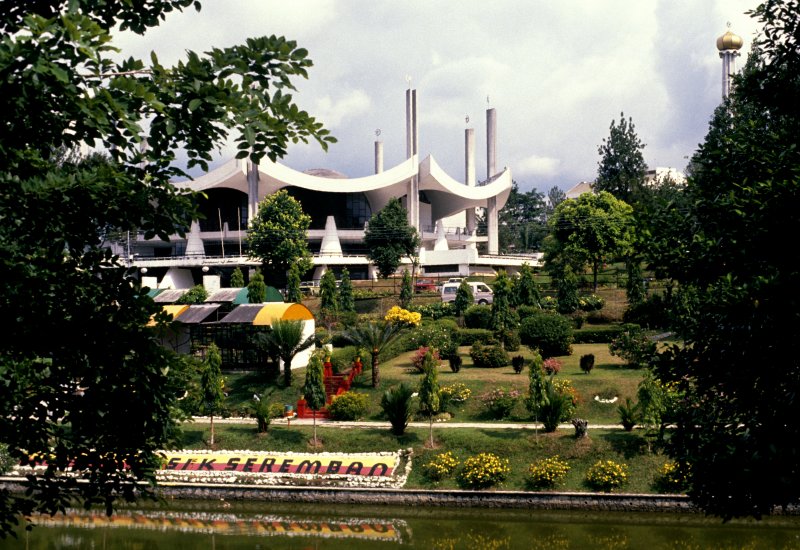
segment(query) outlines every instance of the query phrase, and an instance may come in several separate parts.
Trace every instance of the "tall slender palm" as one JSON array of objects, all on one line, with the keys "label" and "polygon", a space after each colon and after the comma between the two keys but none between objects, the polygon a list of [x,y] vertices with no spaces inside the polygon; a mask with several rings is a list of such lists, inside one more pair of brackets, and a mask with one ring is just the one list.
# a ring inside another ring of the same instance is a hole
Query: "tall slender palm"
[{"label": "tall slender palm", "polygon": [[382,350],[395,341],[402,333],[398,327],[389,323],[379,323],[369,322],[353,328],[345,333],[345,337],[356,345],[369,351],[372,359],[372,385],[375,389],[380,384],[379,361],[379,356]]},{"label": "tall slender palm", "polygon": [[273,322],[270,332],[262,336],[262,344],[280,358],[283,363],[284,373],[284,382],[287,387],[291,385],[292,378],[291,369],[291,364],[294,356],[312,346],[315,341],[315,336],[311,335],[303,340],[303,322],[299,320],[277,320]]}]

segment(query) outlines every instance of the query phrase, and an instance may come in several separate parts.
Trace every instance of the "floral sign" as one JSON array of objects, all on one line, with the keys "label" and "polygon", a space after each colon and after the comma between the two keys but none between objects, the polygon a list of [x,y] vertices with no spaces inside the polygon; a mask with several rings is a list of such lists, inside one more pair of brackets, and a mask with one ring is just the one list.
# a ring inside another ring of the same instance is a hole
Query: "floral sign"
[{"label": "floral sign", "polygon": [[331,485],[361,487],[400,487],[404,485],[410,468],[410,451],[371,453],[311,453],[240,451],[210,451],[182,450],[163,452],[164,465],[157,475],[158,481],[279,485]]}]

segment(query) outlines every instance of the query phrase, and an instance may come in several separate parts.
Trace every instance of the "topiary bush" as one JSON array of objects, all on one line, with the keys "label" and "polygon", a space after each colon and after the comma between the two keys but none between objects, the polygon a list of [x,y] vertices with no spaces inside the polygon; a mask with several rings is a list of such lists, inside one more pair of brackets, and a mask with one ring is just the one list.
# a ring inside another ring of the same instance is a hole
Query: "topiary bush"
[{"label": "topiary bush", "polygon": [[573,336],[573,343],[579,344],[609,343],[615,338],[619,336],[624,330],[621,326],[609,326],[611,327],[601,329],[589,327],[574,331]]},{"label": "topiary bush", "polygon": [[546,375],[557,375],[560,371],[562,367],[562,362],[554,358],[548,358],[543,361],[542,367]]},{"label": "topiary bush", "polygon": [[548,313],[543,313],[523,319],[519,332],[521,342],[533,349],[538,349],[544,358],[557,356],[570,355],[572,351],[571,346],[573,338],[573,330],[570,321],[561,315]]},{"label": "topiary bush", "polygon": [[465,460],[462,468],[459,472],[457,478],[460,484],[467,488],[477,489],[488,488],[504,481],[507,477],[510,471],[509,463],[507,459],[502,459],[492,453],[480,453]]},{"label": "topiary bush", "polygon": [[330,418],[337,420],[357,420],[366,414],[368,407],[368,395],[355,392],[346,392],[338,396],[334,397],[331,403],[327,408]]},{"label": "topiary bush", "polygon": [[599,491],[609,491],[619,487],[626,483],[628,478],[628,468],[626,464],[617,463],[611,460],[600,460],[593,465],[587,472],[586,477],[586,483],[593,489]]},{"label": "topiary bush", "polygon": [[436,366],[440,366],[440,358],[438,350],[422,346],[414,354],[411,362],[414,369],[419,373],[424,373],[424,361],[426,355],[430,350]]},{"label": "topiary bush", "polygon": [[511,352],[515,352],[519,350],[521,342],[517,331],[513,330],[505,330],[495,336],[503,343],[503,344],[506,351]]},{"label": "topiary bush", "polygon": [[495,338],[492,331],[488,329],[464,329],[459,329],[456,334],[457,339],[460,346],[472,346],[474,343],[479,342],[483,344],[487,344]]},{"label": "topiary bush", "polygon": [[585,354],[580,357],[579,364],[580,368],[584,373],[589,374],[593,369],[595,361],[595,357],[594,354]]},{"label": "topiary bush", "polygon": [[533,489],[551,489],[563,482],[570,469],[569,464],[557,455],[552,457],[540,460],[530,465],[526,479],[528,486]]},{"label": "topiary bush", "polygon": [[502,368],[510,363],[508,355],[499,344],[484,346],[477,342],[471,347],[470,354],[474,366],[478,368]]},{"label": "topiary bush", "polygon": [[511,361],[513,369],[516,374],[520,374],[524,369],[525,361],[524,357],[521,354],[516,356],[512,357]]},{"label": "topiary bush", "polygon": [[468,328],[475,328],[486,329],[490,328],[491,314],[491,307],[487,305],[475,305],[468,308],[464,313],[463,317],[465,326]]},{"label": "topiary bush", "polygon": [[458,355],[452,355],[447,358],[449,366],[452,372],[457,373],[460,371],[463,361],[462,357]]}]

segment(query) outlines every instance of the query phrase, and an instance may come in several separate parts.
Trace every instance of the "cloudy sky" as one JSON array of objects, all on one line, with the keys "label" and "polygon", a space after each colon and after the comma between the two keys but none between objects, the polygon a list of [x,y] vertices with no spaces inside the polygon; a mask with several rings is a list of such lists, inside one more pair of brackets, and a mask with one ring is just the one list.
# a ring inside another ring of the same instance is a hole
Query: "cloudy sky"
[{"label": "cloudy sky", "polygon": [[[596,148],[608,134],[609,123],[623,112],[632,117],[638,134],[646,144],[644,156],[649,166],[685,168],[686,159],[703,139],[711,115],[721,96],[721,64],[714,40],[725,32],[727,21],[745,41],[742,63],[758,25],[743,13],[757,4],[756,0],[438,0],[316,0],[205,0],[200,14],[191,9],[168,17],[166,22],[143,37],[123,33],[116,42],[125,55],[145,57],[154,49],[162,62],[175,62],[185,50],[206,51],[211,47],[235,45],[250,36],[283,35],[309,50],[314,65],[307,80],[297,82],[296,102],[323,122],[339,140],[326,154],[315,144],[293,146],[284,162],[295,169],[330,168],[354,177],[369,175],[373,168],[373,146],[378,128],[384,145],[386,169],[405,159],[405,90],[409,76],[418,96],[420,156],[431,154],[453,178],[464,180],[464,127],[475,127],[478,177],[485,178],[485,113],[487,103],[498,111],[497,163],[509,167],[521,188],[545,191],[555,184],[565,190],[580,181],[594,179],[599,158]],[[233,155],[223,151],[220,162]]]}]

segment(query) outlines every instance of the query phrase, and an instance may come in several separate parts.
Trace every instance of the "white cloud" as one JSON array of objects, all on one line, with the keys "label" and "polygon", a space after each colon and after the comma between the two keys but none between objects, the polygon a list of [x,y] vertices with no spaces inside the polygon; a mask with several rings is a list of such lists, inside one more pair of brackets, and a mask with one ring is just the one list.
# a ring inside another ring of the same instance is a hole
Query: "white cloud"
[{"label": "white cloud", "polygon": [[318,99],[313,110],[313,114],[327,127],[332,129],[338,127],[349,118],[357,116],[368,111],[371,107],[371,101],[369,96],[362,90],[351,90],[338,94],[337,100],[328,95],[326,95]]},{"label": "white cloud", "polygon": [[534,155],[521,159],[514,163],[512,171],[513,175],[530,176],[553,176],[558,173],[561,163],[559,159]]}]

